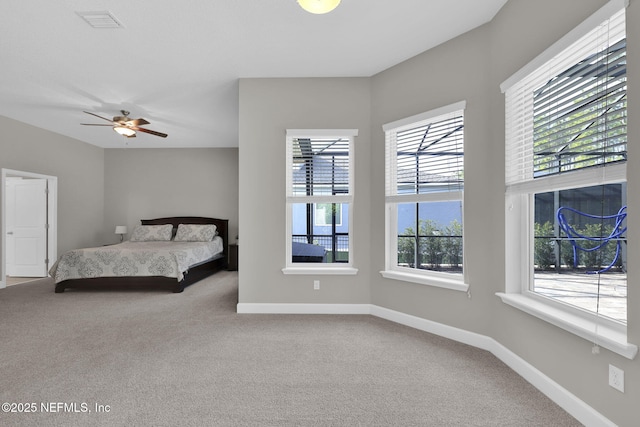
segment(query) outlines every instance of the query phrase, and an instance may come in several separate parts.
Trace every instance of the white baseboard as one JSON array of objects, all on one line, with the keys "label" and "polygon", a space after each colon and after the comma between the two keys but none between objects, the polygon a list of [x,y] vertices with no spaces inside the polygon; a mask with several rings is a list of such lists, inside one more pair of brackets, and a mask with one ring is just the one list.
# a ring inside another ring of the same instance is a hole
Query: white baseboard
[{"label": "white baseboard", "polygon": [[491,348],[493,339],[482,335],[428,320],[426,319],[392,310],[379,306],[371,305],[371,315],[378,317],[421,330],[479,348],[484,350],[491,351]]},{"label": "white baseboard", "polygon": [[469,345],[488,351],[512,369],[580,422],[586,426],[600,426],[615,427],[615,424],[564,388],[523,359],[490,337],[468,331],[375,305],[365,304],[300,304],[238,303],[237,308],[237,313],[300,314],[368,314]]}]

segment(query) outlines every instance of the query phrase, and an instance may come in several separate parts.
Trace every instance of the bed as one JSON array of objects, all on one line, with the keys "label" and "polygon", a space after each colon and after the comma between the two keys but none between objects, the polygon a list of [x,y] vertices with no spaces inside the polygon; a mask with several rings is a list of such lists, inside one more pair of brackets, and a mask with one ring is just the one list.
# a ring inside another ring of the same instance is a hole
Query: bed
[{"label": "bed", "polygon": [[182,292],[186,287],[227,267],[228,263],[228,220],[215,218],[183,216],[141,220],[141,225],[134,229],[129,240],[120,244],[72,250],[62,255],[51,268],[49,273],[55,282],[55,293],[63,293],[67,288],[78,289],[124,289],[153,288],[168,289],[175,293]]}]

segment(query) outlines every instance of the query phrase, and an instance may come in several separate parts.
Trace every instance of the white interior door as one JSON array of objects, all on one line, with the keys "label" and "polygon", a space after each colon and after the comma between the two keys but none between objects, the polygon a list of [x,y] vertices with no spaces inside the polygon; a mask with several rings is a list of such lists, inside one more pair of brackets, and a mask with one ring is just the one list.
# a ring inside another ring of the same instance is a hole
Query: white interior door
[{"label": "white interior door", "polygon": [[6,262],[8,275],[18,277],[46,277],[46,255],[47,241],[46,237],[47,209],[47,179],[12,179],[7,181],[7,192],[6,207],[7,221],[6,226],[7,234],[6,238],[7,254]]}]

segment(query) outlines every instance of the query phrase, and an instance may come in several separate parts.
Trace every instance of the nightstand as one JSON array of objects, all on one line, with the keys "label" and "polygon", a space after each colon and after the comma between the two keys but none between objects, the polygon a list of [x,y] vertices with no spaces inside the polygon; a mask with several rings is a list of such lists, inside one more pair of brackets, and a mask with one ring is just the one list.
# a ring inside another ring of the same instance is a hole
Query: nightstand
[{"label": "nightstand", "polygon": [[237,271],[238,269],[238,244],[229,244],[228,268],[229,271]]}]

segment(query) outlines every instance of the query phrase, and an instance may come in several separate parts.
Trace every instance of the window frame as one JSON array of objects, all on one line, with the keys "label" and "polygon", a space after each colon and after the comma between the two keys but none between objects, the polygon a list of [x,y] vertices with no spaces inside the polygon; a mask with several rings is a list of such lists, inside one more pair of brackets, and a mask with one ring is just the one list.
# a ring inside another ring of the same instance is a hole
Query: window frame
[{"label": "window frame", "polygon": [[[466,101],[460,101],[416,115],[385,124],[383,128],[385,135],[385,180],[387,191],[385,202],[385,269],[379,273],[385,278],[465,292],[469,292],[469,286],[466,279],[466,267],[464,221],[464,190],[438,193],[398,195],[391,188],[396,182],[396,171],[389,154],[389,139],[391,133],[395,134],[413,126],[418,126],[424,122],[432,121],[446,115],[461,112],[464,118],[464,111],[466,107]],[[409,268],[398,265],[398,205],[406,203],[437,202],[443,201],[460,201],[462,205],[462,231],[463,248],[462,273],[447,273],[433,270]]]},{"label": "window frame", "polygon": [[[587,187],[594,185],[626,183],[626,163],[609,165],[602,167],[580,169],[567,174],[551,175],[517,182],[509,179],[515,175],[509,172],[510,128],[509,116],[511,112],[508,99],[505,102],[506,155],[505,174],[506,179],[505,210],[505,291],[496,294],[505,303],[594,343],[594,352],[599,345],[632,360],[637,354],[638,346],[627,342],[627,326],[584,309],[559,302],[535,293],[531,288],[534,272],[533,236],[534,208],[533,199],[536,193]],[[504,94],[525,79],[532,73],[545,66],[554,58],[627,6],[628,0],[612,0],[581,24],[504,82],[500,88]]]},{"label": "window frame", "polygon": [[[358,273],[358,269],[353,266],[353,240],[354,193],[355,139],[358,135],[358,129],[286,129],[286,146],[286,197],[285,266],[281,271],[286,275],[308,274],[321,275],[354,275]],[[327,203],[348,204],[348,214],[347,223],[349,232],[348,237],[349,262],[331,263],[294,263],[292,259],[293,219],[293,204],[312,204],[315,211],[315,204],[325,204]],[[308,196],[293,196],[293,160],[289,148],[295,138],[325,139],[330,138],[337,138],[349,139],[348,194]]]}]

